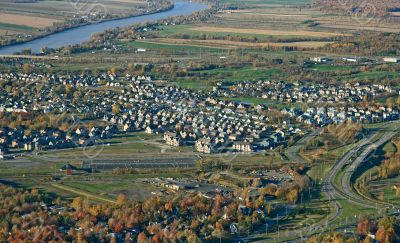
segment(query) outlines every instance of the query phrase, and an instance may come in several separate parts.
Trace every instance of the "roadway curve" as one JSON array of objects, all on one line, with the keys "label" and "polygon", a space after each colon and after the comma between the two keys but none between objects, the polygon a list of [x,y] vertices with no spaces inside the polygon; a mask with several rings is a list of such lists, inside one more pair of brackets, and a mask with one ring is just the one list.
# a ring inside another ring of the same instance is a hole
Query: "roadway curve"
[{"label": "roadway curve", "polygon": [[[354,204],[360,205],[367,208],[385,207],[389,205],[383,202],[379,202],[375,200],[365,197],[359,194],[354,190],[351,179],[357,169],[368,157],[376,149],[391,139],[399,132],[400,120],[384,123],[379,130],[383,130],[380,137],[376,137],[377,133],[372,133],[365,137],[353,148],[342,157],[333,167],[328,173],[324,181],[322,189],[333,204],[335,208],[335,212],[322,222],[319,222],[316,226],[323,224],[328,225],[340,217],[342,213],[342,209],[337,199],[344,199]],[[339,183],[339,187],[335,185],[335,179],[337,176],[344,168],[344,173]],[[312,232],[304,235],[312,235],[316,233]],[[353,161],[353,157],[356,157]]]},{"label": "roadway curve", "polygon": [[[387,207],[387,203],[377,201],[363,196],[357,193],[354,189],[351,180],[354,173],[357,169],[368,157],[376,149],[391,139],[399,132],[400,120],[384,123],[378,128],[383,131],[379,133],[374,132],[369,134],[359,141],[356,146],[344,155],[333,167],[328,173],[323,183],[322,191],[330,199],[336,211],[324,220],[312,225],[293,231],[285,237],[295,237],[293,241],[300,241],[304,238],[310,237],[316,234],[325,232],[328,230],[323,227],[331,224],[340,217],[343,211],[337,199],[343,199],[355,204],[368,208]],[[290,159],[302,161],[301,156],[296,155],[304,141],[307,141],[318,134],[318,131],[314,131],[305,138],[299,141],[287,154]],[[344,173],[340,181],[339,187],[335,185],[335,179],[337,176],[344,168]],[[397,213],[398,209],[392,208],[390,213]]]},{"label": "roadway curve", "polygon": [[363,206],[374,207],[378,205],[382,206],[389,205],[384,202],[379,202],[361,195],[354,190],[351,179],[353,175],[359,166],[365,161],[367,161],[368,158],[376,149],[384,144],[394,137],[399,131],[399,122],[394,122],[387,125],[382,128],[386,130],[380,138],[374,141],[367,144],[360,154],[351,164],[351,165],[346,168],[343,176],[340,183],[344,194],[353,202],[362,203]]},{"label": "roadway curve", "polygon": [[299,155],[299,152],[301,148],[305,146],[308,142],[321,133],[321,129],[316,129],[305,136],[299,140],[292,146],[288,148],[285,154],[289,159],[291,161],[297,163],[301,162],[302,163],[307,163],[302,156]]}]

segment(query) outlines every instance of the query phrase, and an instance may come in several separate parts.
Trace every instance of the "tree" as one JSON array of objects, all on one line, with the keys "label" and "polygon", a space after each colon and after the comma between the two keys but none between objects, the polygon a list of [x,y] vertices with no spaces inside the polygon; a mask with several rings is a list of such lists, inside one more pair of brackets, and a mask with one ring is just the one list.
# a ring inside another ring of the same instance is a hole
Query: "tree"
[{"label": "tree", "polygon": [[76,210],[80,210],[82,208],[83,202],[82,198],[81,197],[78,197],[74,198],[74,199],[71,204],[71,207],[75,209]]},{"label": "tree", "polygon": [[371,232],[376,230],[375,227],[376,227],[374,223],[370,220],[367,218],[361,219],[357,226],[357,233],[364,235],[366,235]]},{"label": "tree", "polygon": [[149,240],[148,239],[145,233],[143,232],[141,232],[138,236],[137,241],[138,239],[138,243],[148,243]]},{"label": "tree", "polygon": [[71,206],[71,207],[78,211],[79,210],[81,210],[89,208],[89,203],[87,199],[82,199],[81,197],[77,197],[72,201]]},{"label": "tree", "polygon": [[47,54],[49,52],[49,48],[46,46],[40,48],[40,52],[43,54]]},{"label": "tree", "polygon": [[112,104],[112,111],[115,115],[116,114],[120,112],[120,106],[118,104],[114,104],[113,106]]},{"label": "tree", "polygon": [[25,63],[24,65],[23,63],[22,69],[23,73],[29,74],[31,71],[31,67],[29,63]]},{"label": "tree", "polygon": [[378,242],[388,242],[388,243],[392,242],[396,242],[396,241],[399,237],[400,236],[396,235],[396,231],[398,231],[400,226],[400,222],[395,218],[393,217],[387,216],[378,221],[378,230],[376,233],[376,238]]},{"label": "tree", "polygon": [[121,193],[120,193],[117,198],[117,204],[122,205],[123,205],[127,202],[127,198],[125,194]]},{"label": "tree", "polygon": [[109,74],[116,75],[117,73],[117,68],[115,67],[111,67],[109,71]]},{"label": "tree", "polygon": [[290,190],[289,191],[286,195],[286,198],[289,203],[295,204],[297,202],[298,198],[298,189],[296,188],[294,188]]}]

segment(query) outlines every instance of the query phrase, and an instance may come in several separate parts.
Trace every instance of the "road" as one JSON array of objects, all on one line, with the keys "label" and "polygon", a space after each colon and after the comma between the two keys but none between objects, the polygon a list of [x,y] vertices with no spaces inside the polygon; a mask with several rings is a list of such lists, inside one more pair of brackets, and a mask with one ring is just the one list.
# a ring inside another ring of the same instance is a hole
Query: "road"
[{"label": "road", "polygon": [[[384,134],[377,140],[367,145],[357,157],[351,164],[351,165],[346,168],[343,176],[340,183],[344,194],[353,202],[362,203],[362,205],[372,207],[377,207],[377,202],[368,198],[364,197],[356,192],[353,187],[351,180],[352,177],[357,168],[365,161],[368,159],[368,158],[376,149],[384,144],[394,137],[399,131],[399,126],[397,122],[393,124],[389,124],[387,128],[388,130],[384,132]],[[382,206],[387,205],[381,201],[380,205]]]},{"label": "road", "polygon": [[290,146],[287,150],[285,154],[289,159],[290,161],[298,163],[301,162],[301,163],[305,163],[308,161],[305,161],[303,157],[299,155],[299,153],[300,149],[306,145],[309,141],[315,137],[320,134],[321,130],[320,129],[316,129],[305,136],[299,140],[292,146]]},{"label": "road", "polygon": [[[380,129],[381,133],[371,133],[367,135],[353,148],[342,157],[333,167],[328,173],[324,181],[322,190],[334,205],[335,212],[322,222],[318,223],[315,227],[317,227],[322,224],[326,225],[330,225],[341,216],[343,211],[338,201],[338,200],[343,199],[354,204],[363,206],[365,208],[375,208],[377,207],[384,208],[388,206],[386,203],[377,201],[363,197],[354,190],[351,179],[356,170],[368,157],[375,150],[395,136],[400,130],[400,121],[398,120],[393,122],[388,122],[381,126]],[[335,179],[337,176],[344,168],[344,173],[337,187],[335,184]],[[305,232],[305,236],[309,236],[316,233],[311,232],[309,233]],[[392,208],[393,212],[398,212],[398,209]]]},{"label": "road", "polygon": [[[389,214],[399,214],[400,210],[386,203],[376,201],[372,199],[366,198],[355,191],[352,184],[352,176],[359,166],[379,147],[394,137],[400,130],[400,120],[384,123],[379,128],[379,132],[375,132],[368,134],[362,139],[336,163],[326,176],[323,185],[322,190],[332,203],[335,211],[324,220],[306,227],[294,230],[285,236],[292,242],[299,242],[311,236],[331,230],[334,223],[342,214],[343,210],[338,200],[345,200],[353,204],[360,205],[366,208],[389,208]],[[290,159],[294,161],[303,161],[302,157],[297,154],[303,144],[304,144],[320,132],[316,130],[300,140],[288,150],[287,154]],[[344,171],[338,186],[335,183],[335,179],[341,171]]]}]

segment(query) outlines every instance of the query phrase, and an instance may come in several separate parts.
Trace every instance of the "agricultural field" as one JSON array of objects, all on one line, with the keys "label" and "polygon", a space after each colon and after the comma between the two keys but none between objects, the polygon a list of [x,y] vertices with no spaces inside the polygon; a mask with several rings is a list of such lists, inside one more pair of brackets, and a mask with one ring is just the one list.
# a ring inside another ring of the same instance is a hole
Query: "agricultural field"
[{"label": "agricultural field", "polygon": [[392,23],[375,19],[347,16],[339,14],[327,14],[311,7],[310,1],[300,1],[296,0],[288,1],[227,1],[220,2],[229,9],[227,10],[219,11],[214,17],[200,24],[190,24],[163,26],[146,34],[146,39],[141,42],[175,45],[212,48],[235,49],[239,48],[246,49],[253,48],[284,47],[302,49],[318,48],[331,43],[339,37],[358,35],[362,32],[367,31],[398,32],[398,28],[394,28]]},{"label": "agricultural field", "polygon": [[107,18],[124,17],[134,15],[145,10],[148,6],[148,2],[144,1],[120,0],[109,0],[77,2],[65,0],[66,1],[12,1],[6,0],[0,2],[0,40],[7,44],[10,39],[18,40],[40,35],[56,28],[62,28],[85,23],[92,21],[95,22]]}]

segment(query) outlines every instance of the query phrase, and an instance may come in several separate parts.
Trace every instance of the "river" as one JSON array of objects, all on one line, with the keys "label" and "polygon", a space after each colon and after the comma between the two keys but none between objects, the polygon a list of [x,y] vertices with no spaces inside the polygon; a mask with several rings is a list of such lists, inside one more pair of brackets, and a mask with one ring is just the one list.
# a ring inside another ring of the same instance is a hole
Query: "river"
[{"label": "river", "polygon": [[176,1],[172,9],[157,13],[133,17],[106,21],[78,27],[52,34],[47,36],[23,43],[0,48],[0,54],[12,54],[26,49],[30,49],[34,52],[39,52],[40,48],[46,46],[50,48],[57,48],[70,45],[79,44],[89,40],[92,34],[98,32],[102,32],[108,29],[119,27],[126,27],[138,23],[149,21],[149,22],[167,18],[169,17],[181,15],[188,15],[205,9],[209,6],[205,4],[194,2]]}]

